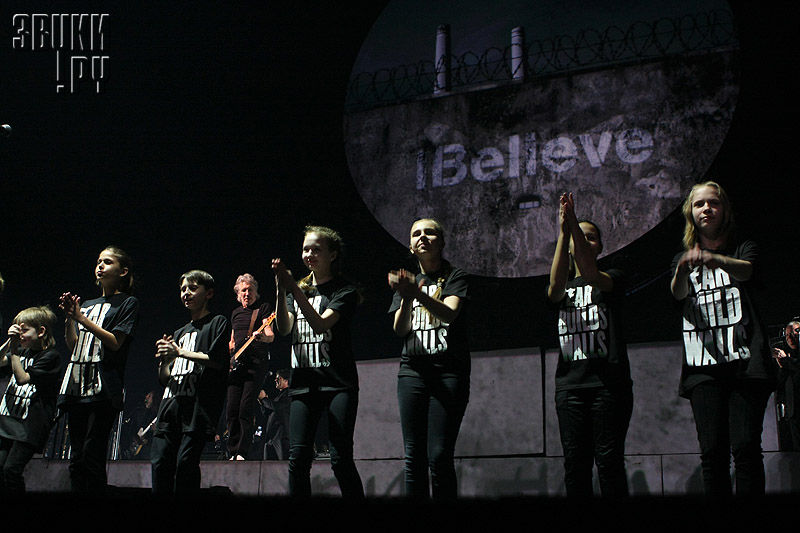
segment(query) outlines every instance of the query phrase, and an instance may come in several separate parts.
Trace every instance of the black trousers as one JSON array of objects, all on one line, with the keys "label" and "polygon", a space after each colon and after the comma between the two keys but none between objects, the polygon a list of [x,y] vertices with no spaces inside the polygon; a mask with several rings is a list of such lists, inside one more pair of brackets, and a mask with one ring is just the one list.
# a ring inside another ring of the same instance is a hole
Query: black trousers
[{"label": "black trousers", "polygon": [[[469,376],[437,376],[425,378],[405,375],[398,377],[397,391],[404,445],[405,466],[404,471],[406,495],[413,498],[428,498],[432,495],[434,499],[454,499],[457,495],[457,481],[454,460],[455,445],[469,397]],[[429,469],[431,490],[429,489]]]},{"label": "black trousers", "polygon": [[785,418],[778,420],[779,451],[800,451],[800,414],[799,414],[787,419]]},{"label": "black trousers", "polygon": [[556,392],[556,408],[564,456],[566,489],[568,497],[589,497],[593,496],[592,477],[593,464],[597,465],[599,483],[602,496],[620,498],[628,495],[627,477],[624,462],[624,446],[633,406],[632,391],[627,387],[613,390],[603,387],[585,389],[565,390]]},{"label": "black trousers", "polygon": [[308,498],[311,494],[310,472],[314,456],[314,442],[321,415],[327,408],[329,432],[331,466],[340,488],[343,498],[364,498],[364,492],[362,482],[354,462],[353,451],[353,439],[358,403],[358,392],[353,390],[325,392],[317,391],[291,397],[289,422],[290,427],[289,478],[289,491],[291,496]]},{"label": "black trousers", "polygon": [[[254,430],[254,420],[257,398],[261,381],[255,379],[251,373],[247,375],[230,375],[227,390],[226,417],[226,425],[228,432],[228,451],[231,456],[241,455],[246,458],[247,454],[250,449]],[[248,374],[245,370],[241,374]]]},{"label": "black trousers", "polygon": [[153,494],[163,496],[192,494],[199,492],[201,481],[200,459],[207,440],[205,432],[195,432],[187,433],[173,432],[171,433],[159,433],[154,436],[151,450],[152,486]]},{"label": "black trousers", "polygon": [[69,405],[66,409],[71,451],[69,470],[72,490],[79,493],[96,492],[103,492],[107,486],[106,464],[108,452],[108,439],[118,412],[110,402],[98,402]]},{"label": "black trousers", "polygon": [[25,492],[25,484],[23,475],[25,467],[36,452],[36,447],[28,443],[4,438],[0,437],[0,490],[7,492]]},{"label": "black trousers", "polygon": [[730,471],[731,452],[734,458],[736,495],[763,495],[765,491],[765,476],[761,443],[764,415],[771,390],[764,385],[742,382],[725,382],[716,380],[701,383],[692,389],[690,399],[697,430],[697,434],[701,452],[701,464],[705,494],[715,496],[727,496],[732,494]]}]

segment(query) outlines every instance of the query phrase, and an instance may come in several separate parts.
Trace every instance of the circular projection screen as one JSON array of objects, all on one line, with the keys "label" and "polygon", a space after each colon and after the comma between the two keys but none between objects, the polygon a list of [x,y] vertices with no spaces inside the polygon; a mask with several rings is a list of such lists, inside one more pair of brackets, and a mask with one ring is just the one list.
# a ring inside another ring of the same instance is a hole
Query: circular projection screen
[{"label": "circular projection screen", "polygon": [[[617,251],[649,231],[679,206],[689,186],[702,179],[728,132],[738,95],[737,43],[726,3],[687,4],[686,12],[662,13],[664,7],[621,13],[612,9],[586,12],[578,3],[541,4],[553,13],[535,12],[526,3],[498,2],[474,11],[468,2],[449,2],[429,14],[423,4],[410,10],[408,1],[391,3],[370,32],[353,70],[345,122],[346,155],[354,182],[366,205],[385,229],[406,246],[412,221],[421,217],[436,217],[446,229],[448,259],[473,274],[496,277],[522,277],[548,274],[555,246],[558,199],[564,190],[575,193],[577,217],[594,220],[604,233],[605,254]],[[525,77],[517,80],[505,65],[513,54],[512,47],[491,51],[498,27],[509,36],[518,25],[524,29]],[[451,82],[436,94],[433,90],[437,29],[441,23],[449,24]],[[428,50],[430,68],[419,62],[415,67],[387,68],[396,54],[395,65],[414,63],[406,54],[422,45]],[[576,36],[570,39],[558,37],[559,13],[566,18],[563,33]],[[726,38],[714,24],[728,23]],[[593,25],[593,30],[575,29],[580,22]],[[602,56],[597,50],[612,50],[617,45],[616,54]],[[404,93],[386,100],[390,88],[398,93]],[[480,78],[481,70],[495,74]]]}]

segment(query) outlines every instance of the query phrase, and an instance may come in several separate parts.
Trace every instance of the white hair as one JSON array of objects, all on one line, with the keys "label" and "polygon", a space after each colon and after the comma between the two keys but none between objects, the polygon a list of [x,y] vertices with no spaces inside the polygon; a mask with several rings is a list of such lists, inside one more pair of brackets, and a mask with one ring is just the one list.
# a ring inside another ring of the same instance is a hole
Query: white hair
[{"label": "white hair", "polygon": [[258,283],[254,277],[250,273],[246,273],[239,276],[236,281],[234,286],[234,290],[238,300],[239,293],[242,283],[247,283],[253,287],[255,294],[255,299],[258,300]]}]

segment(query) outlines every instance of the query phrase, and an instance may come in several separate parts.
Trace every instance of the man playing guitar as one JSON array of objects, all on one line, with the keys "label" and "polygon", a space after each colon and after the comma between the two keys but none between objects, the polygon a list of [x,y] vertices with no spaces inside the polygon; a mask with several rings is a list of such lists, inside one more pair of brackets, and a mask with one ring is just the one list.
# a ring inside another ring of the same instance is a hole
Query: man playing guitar
[{"label": "man playing guitar", "polygon": [[257,402],[257,395],[269,357],[268,344],[274,340],[274,334],[270,325],[274,317],[272,303],[259,301],[258,284],[251,274],[241,274],[233,287],[240,305],[231,314],[232,333],[229,345],[231,355],[231,365],[228,379],[226,421],[229,436],[228,443],[228,453],[231,460],[244,460],[252,438],[253,428],[253,418]]}]

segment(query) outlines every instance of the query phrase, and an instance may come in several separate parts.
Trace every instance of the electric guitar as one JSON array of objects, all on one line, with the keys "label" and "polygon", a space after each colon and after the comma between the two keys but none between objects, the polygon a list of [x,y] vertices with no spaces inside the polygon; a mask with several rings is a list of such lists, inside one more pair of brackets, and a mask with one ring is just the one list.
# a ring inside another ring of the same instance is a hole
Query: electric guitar
[{"label": "electric guitar", "polygon": [[264,320],[262,324],[254,333],[247,337],[246,341],[232,357],[230,367],[230,372],[235,372],[243,366],[243,363],[239,361],[239,358],[255,339],[256,334],[261,333],[275,320],[276,314],[274,311]]},{"label": "electric guitar", "polygon": [[133,455],[134,457],[138,455],[149,440],[144,438],[153,428],[158,418],[156,417],[144,428],[137,431],[137,434],[139,442],[136,445]]}]

